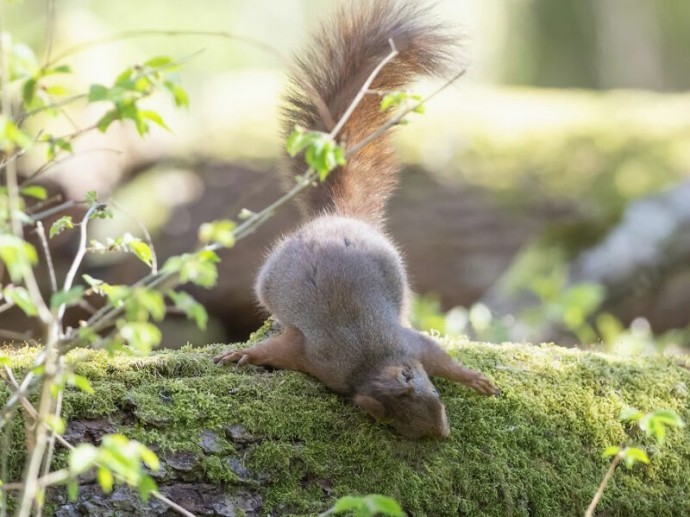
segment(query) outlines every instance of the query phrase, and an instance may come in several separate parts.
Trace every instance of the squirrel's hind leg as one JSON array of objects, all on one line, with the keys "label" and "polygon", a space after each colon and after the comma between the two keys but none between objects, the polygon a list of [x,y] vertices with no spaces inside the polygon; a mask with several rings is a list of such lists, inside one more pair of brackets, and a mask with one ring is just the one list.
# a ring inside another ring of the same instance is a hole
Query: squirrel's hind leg
[{"label": "squirrel's hind leg", "polygon": [[215,364],[225,364],[236,361],[238,365],[250,364],[305,372],[309,374],[304,348],[304,336],[297,328],[288,327],[280,334],[269,338],[262,342],[248,349],[228,351],[213,358]]},{"label": "squirrel's hind leg", "polygon": [[465,385],[484,395],[500,395],[500,390],[496,387],[481,373],[473,370],[452,359],[446,351],[437,343],[433,340],[425,336],[414,331],[410,331],[415,333],[419,344],[420,355],[419,359],[423,366],[428,376],[439,376]]}]

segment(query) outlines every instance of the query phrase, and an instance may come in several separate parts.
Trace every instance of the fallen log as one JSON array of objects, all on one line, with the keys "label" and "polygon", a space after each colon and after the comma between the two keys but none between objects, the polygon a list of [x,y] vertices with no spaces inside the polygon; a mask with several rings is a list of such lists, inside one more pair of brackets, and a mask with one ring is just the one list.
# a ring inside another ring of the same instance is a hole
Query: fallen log
[{"label": "fallen log", "polygon": [[[604,447],[632,442],[649,452],[652,464],[617,469],[598,508],[601,515],[690,515],[690,444],[688,428],[671,432],[661,448],[616,418],[623,406],[630,404],[644,411],[662,408],[675,409],[687,423],[690,419],[690,357],[621,358],[549,345],[506,344],[493,346],[456,340],[444,342],[455,357],[487,374],[504,390],[499,398],[486,398],[443,380],[435,382],[447,407],[452,432],[446,441],[411,441],[401,438],[307,376],[295,372],[213,366],[211,357],[226,347],[222,345],[159,352],[142,358],[76,349],[67,360],[94,385],[95,396],[70,389],[65,393],[64,414],[69,423],[65,436],[72,443],[86,441],[97,444],[105,433],[121,432],[152,447],[161,458],[162,470],[155,475],[160,492],[197,515],[279,515],[312,514],[326,510],[338,497],[349,494],[381,493],[396,498],[411,516],[476,515],[583,515],[610,461],[601,457]],[[49,498],[49,513],[58,516],[95,515],[175,515],[158,500],[145,505],[132,490],[118,486],[112,495],[103,494],[92,475],[81,479],[78,500],[70,502],[60,487]],[[23,460],[23,425],[15,418],[9,451],[10,481],[17,481]],[[30,366],[37,349],[3,350],[9,357],[17,373]],[[55,467],[64,465],[67,451],[58,449]],[[9,396],[8,388],[1,386],[0,402]]]}]

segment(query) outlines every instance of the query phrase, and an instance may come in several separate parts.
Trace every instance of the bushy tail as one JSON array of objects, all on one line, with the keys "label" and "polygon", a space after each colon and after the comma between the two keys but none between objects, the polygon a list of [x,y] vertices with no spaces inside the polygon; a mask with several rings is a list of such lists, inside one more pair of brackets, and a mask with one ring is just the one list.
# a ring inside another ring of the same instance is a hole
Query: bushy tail
[{"label": "bushy tail", "polygon": [[[394,42],[398,55],[381,70],[370,88],[379,91],[400,90],[418,75],[444,75],[447,71],[456,42],[444,25],[434,21],[421,0],[348,0],[341,3],[334,16],[320,27],[307,50],[296,59],[291,74],[291,86],[284,111],[286,137],[297,124],[307,129],[327,130],[323,115],[324,104],[334,121],[338,121],[372,72],[391,52],[390,39]],[[328,212],[356,217],[378,225],[382,223],[386,202],[396,184],[398,168],[388,136],[384,135],[366,146],[349,158],[346,165],[332,172],[324,183],[304,191],[299,201],[303,212],[309,217]],[[382,126],[391,115],[380,111],[380,96],[367,93],[337,137],[347,145],[354,145]],[[306,168],[302,158],[291,159],[285,171],[286,178],[293,183],[295,175],[303,173]],[[315,94],[321,99],[321,103],[314,101]]]}]

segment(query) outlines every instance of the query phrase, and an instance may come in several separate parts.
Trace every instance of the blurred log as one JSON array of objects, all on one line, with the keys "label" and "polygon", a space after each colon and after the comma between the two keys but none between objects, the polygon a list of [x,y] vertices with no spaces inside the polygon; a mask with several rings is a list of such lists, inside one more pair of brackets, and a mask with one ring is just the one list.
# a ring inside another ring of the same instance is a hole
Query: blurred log
[{"label": "blurred log", "polygon": [[[600,309],[614,314],[627,324],[635,318],[643,316],[650,322],[656,333],[690,324],[690,258],[690,180],[686,180],[661,193],[630,202],[620,221],[596,244],[579,253],[569,264],[567,287],[586,282],[603,285],[606,289],[606,297]],[[534,297],[525,293],[508,293],[505,278],[500,280],[487,292],[482,301],[495,313],[517,315],[536,302]],[[518,322],[511,330],[510,338],[547,341],[559,338],[560,330],[553,325],[538,329],[531,329]]]}]

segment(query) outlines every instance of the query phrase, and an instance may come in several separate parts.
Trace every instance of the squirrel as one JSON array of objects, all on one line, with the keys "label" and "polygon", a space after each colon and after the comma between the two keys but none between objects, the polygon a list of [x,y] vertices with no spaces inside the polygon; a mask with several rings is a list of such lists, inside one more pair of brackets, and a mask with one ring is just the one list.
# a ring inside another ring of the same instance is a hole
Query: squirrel
[{"label": "squirrel", "polygon": [[[273,246],[258,274],[255,289],[259,301],[281,324],[283,331],[250,348],[225,352],[214,358],[214,363],[254,364],[309,373],[332,391],[345,395],[377,420],[386,420],[405,438],[429,437],[446,438],[450,432],[445,407],[429,377],[438,376],[466,385],[485,395],[496,395],[500,392],[485,376],[454,361],[436,341],[404,325],[410,292],[402,256],[383,228],[385,204],[395,186],[398,169],[386,134],[350,156],[346,164],[331,172],[324,182],[304,191],[299,203],[307,222]],[[443,25],[430,21],[428,9],[412,0],[343,1],[331,23],[322,25],[305,53],[296,59],[291,73],[292,85],[284,112],[286,135],[297,125],[314,130],[329,130],[323,116],[324,105],[336,121],[341,117],[376,66],[391,52],[391,40],[399,53],[381,70],[370,87],[378,92],[398,90],[420,75],[443,75],[447,70],[455,43]],[[367,93],[346,122],[339,137],[345,142],[355,144],[382,126],[390,116],[380,111],[378,96]],[[302,159],[291,158],[283,174],[288,179],[306,169]]]}]

